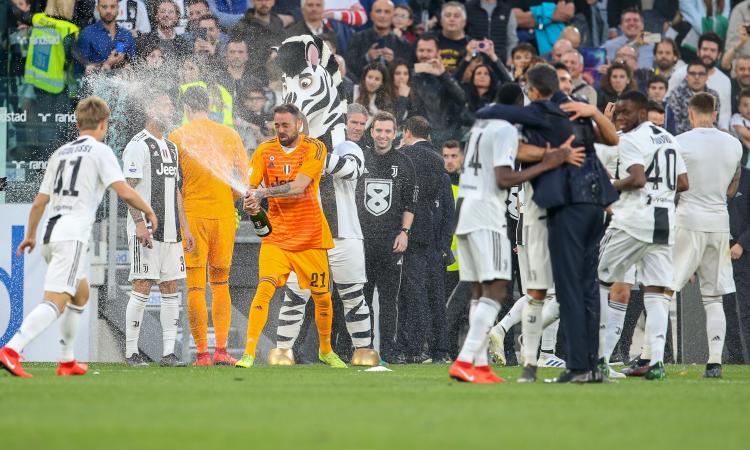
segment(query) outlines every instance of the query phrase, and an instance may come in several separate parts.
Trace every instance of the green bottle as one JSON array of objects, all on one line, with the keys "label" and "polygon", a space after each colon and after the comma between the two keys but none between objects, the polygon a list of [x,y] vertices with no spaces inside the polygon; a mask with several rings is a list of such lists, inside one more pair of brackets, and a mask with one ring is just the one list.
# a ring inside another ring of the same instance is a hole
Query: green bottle
[{"label": "green bottle", "polygon": [[259,212],[254,215],[250,215],[250,218],[253,224],[254,230],[257,236],[261,237],[265,237],[271,234],[272,230],[271,223],[266,212],[261,208]]}]

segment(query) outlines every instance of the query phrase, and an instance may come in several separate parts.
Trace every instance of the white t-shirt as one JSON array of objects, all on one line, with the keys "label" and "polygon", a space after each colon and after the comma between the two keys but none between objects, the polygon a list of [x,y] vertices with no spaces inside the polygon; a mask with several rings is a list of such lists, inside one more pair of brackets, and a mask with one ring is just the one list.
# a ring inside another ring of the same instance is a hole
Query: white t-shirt
[{"label": "white t-shirt", "polygon": [[[719,95],[720,110],[718,116],[718,124],[719,128],[725,130],[729,129],[731,113],[731,80],[720,70],[716,69],[709,77],[707,81],[707,87],[716,91]],[[669,79],[667,96],[676,88],[680,85],[687,75],[687,65],[675,69],[673,73]]]},{"label": "white t-shirt", "polygon": [[481,229],[505,233],[506,223],[506,201],[509,195],[508,190],[499,188],[496,182],[495,167],[506,166],[513,168],[518,148],[518,133],[515,127],[504,120],[491,119],[489,120],[477,120],[471,130],[466,150],[463,170],[460,177],[458,198],[459,216],[456,232],[457,235],[463,235]]},{"label": "white t-shirt", "polygon": [[647,121],[630,131],[621,135],[618,150],[619,165],[617,169],[618,176],[621,180],[628,176],[628,168],[634,165],[643,165],[647,181],[643,188],[621,192],[619,201],[612,206],[613,212],[611,227],[624,230],[635,238],[645,242],[672,244],[674,239],[674,227],[675,197],[678,175],[686,172],[685,164],[680,155],[681,147],[673,136],[665,130]]},{"label": "white t-shirt", "polygon": [[[146,6],[142,0],[119,0],[118,9],[118,14],[115,20],[118,25],[129,31],[136,31],[142,34],[146,34],[151,32],[151,27]],[[98,9],[94,8],[94,16],[96,20],[100,20],[100,16]]]},{"label": "white t-shirt", "polygon": [[[162,242],[180,242],[179,218],[177,206],[177,189],[179,185],[180,175],[177,149],[174,143],[165,139],[159,139],[144,129],[133,137],[126,147],[122,156],[124,177],[142,180],[134,188],[152,207],[158,219],[158,226],[156,230],[152,230],[154,240]],[[128,236],[135,236],[135,223],[129,212],[127,218],[127,228]]]},{"label": "white t-shirt", "polygon": [[742,144],[729,134],[714,128],[697,128],[679,135],[676,139],[681,146],[681,154],[687,168],[690,189],[681,194],[677,209],[677,225],[688,230],[707,232],[729,232],[729,217],[727,207],[726,193],[742,156]]},{"label": "white t-shirt", "polygon": [[124,181],[121,169],[111,148],[90,136],[82,136],[56,150],[50,158],[39,192],[50,196],[48,207],[48,220],[42,242],[78,241],[88,243],[96,211],[105,191],[113,182]]}]

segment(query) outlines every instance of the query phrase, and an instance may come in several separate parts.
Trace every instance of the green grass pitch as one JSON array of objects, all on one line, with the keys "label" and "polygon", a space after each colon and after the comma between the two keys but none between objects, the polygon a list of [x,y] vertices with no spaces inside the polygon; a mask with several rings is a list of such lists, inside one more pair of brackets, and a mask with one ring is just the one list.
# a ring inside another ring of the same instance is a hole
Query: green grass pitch
[{"label": "green grass pitch", "polygon": [[[447,366],[424,365],[393,366],[393,373],[366,373],[356,368],[336,370],[319,365],[287,367],[260,366],[247,371],[233,368],[131,369],[121,365],[93,364],[85,377],[56,378],[53,365],[26,364],[34,379],[16,379],[0,374],[0,450],[61,449],[197,449],[525,449],[680,449],[750,449],[750,366],[725,366],[724,380],[701,380],[702,366],[669,366],[668,381],[659,382],[631,379],[606,385],[520,385],[514,382],[521,370],[516,367],[497,369],[509,382],[497,385],[466,385],[447,379]],[[556,375],[560,370],[540,370],[541,377]]]}]

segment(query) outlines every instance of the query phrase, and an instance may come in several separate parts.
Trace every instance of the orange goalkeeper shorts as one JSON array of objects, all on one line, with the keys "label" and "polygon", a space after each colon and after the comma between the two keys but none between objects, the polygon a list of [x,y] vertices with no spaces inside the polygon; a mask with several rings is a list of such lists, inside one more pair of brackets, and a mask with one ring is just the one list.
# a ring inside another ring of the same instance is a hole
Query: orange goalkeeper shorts
[{"label": "orange goalkeeper shorts", "polygon": [[284,286],[290,272],[296,272],[298,279],[298,283],[302,289],[309,289],[314,293],[323,293],[329,291],[329,285],[330,281],[327,250],[323,249],[311,249],[300,251],[287,251],[273,244],[263,243],[260,250],[259,261],[259,279],[272,279],[278,287]]},{"label": "orange goalkeeper shorts", "polygon": [[[193,252],[184,252],[186,267],[194,268],[210,266],[216,268],[230,268],[233,254],[236,229],[236,223],[234,219],[208,219],[187,216],[188,225],[195,240],[195,247]],[[187,244],[183,238],[183,247]]]}]

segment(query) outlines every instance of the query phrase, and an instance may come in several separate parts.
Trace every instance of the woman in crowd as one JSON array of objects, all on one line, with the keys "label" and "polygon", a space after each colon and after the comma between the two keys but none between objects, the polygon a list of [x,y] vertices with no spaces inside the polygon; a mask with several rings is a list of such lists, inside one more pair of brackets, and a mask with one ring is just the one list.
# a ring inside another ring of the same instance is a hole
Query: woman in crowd
[{"label": "woman in crowd", "polygon": [[393,82],[394,104],[395,116],[399,124],[403,123],[406,117],[410,102],[411,94],[410,80],[411,74],[409,66],[406,62],[397,59],[390,67],[390,76]]},{"label": "woman in crowd", "polygon": [[486,64],[480,64],[474,68],[470,78],[469,83],[463,83],[462,85],[467,95],[467,106],[466,110],[470,117],[473,123],[474,113],[479,109],[485,106],[493,101],[497,91],[498,81],[493,72]]},{"label": "woman in crowd", "polygon": [[386,67],[379,63],[371,63],[363,70],[361,79],[359,84],[355,89],[355,102],[366,107],[372,116],[382,111],[394,114],[393,87],[390,80],[390,75]]},{"label": "woman in crowd", "polygon": [[597,106],[603,112],[608,102],[616,102],[621,94],[630,90],[636,90],[637,86],[630,69],[627,65],[620,63],[613,63],[608,68],[605,75],[601,81],[601,87],[598,91],[597,100]]}]

